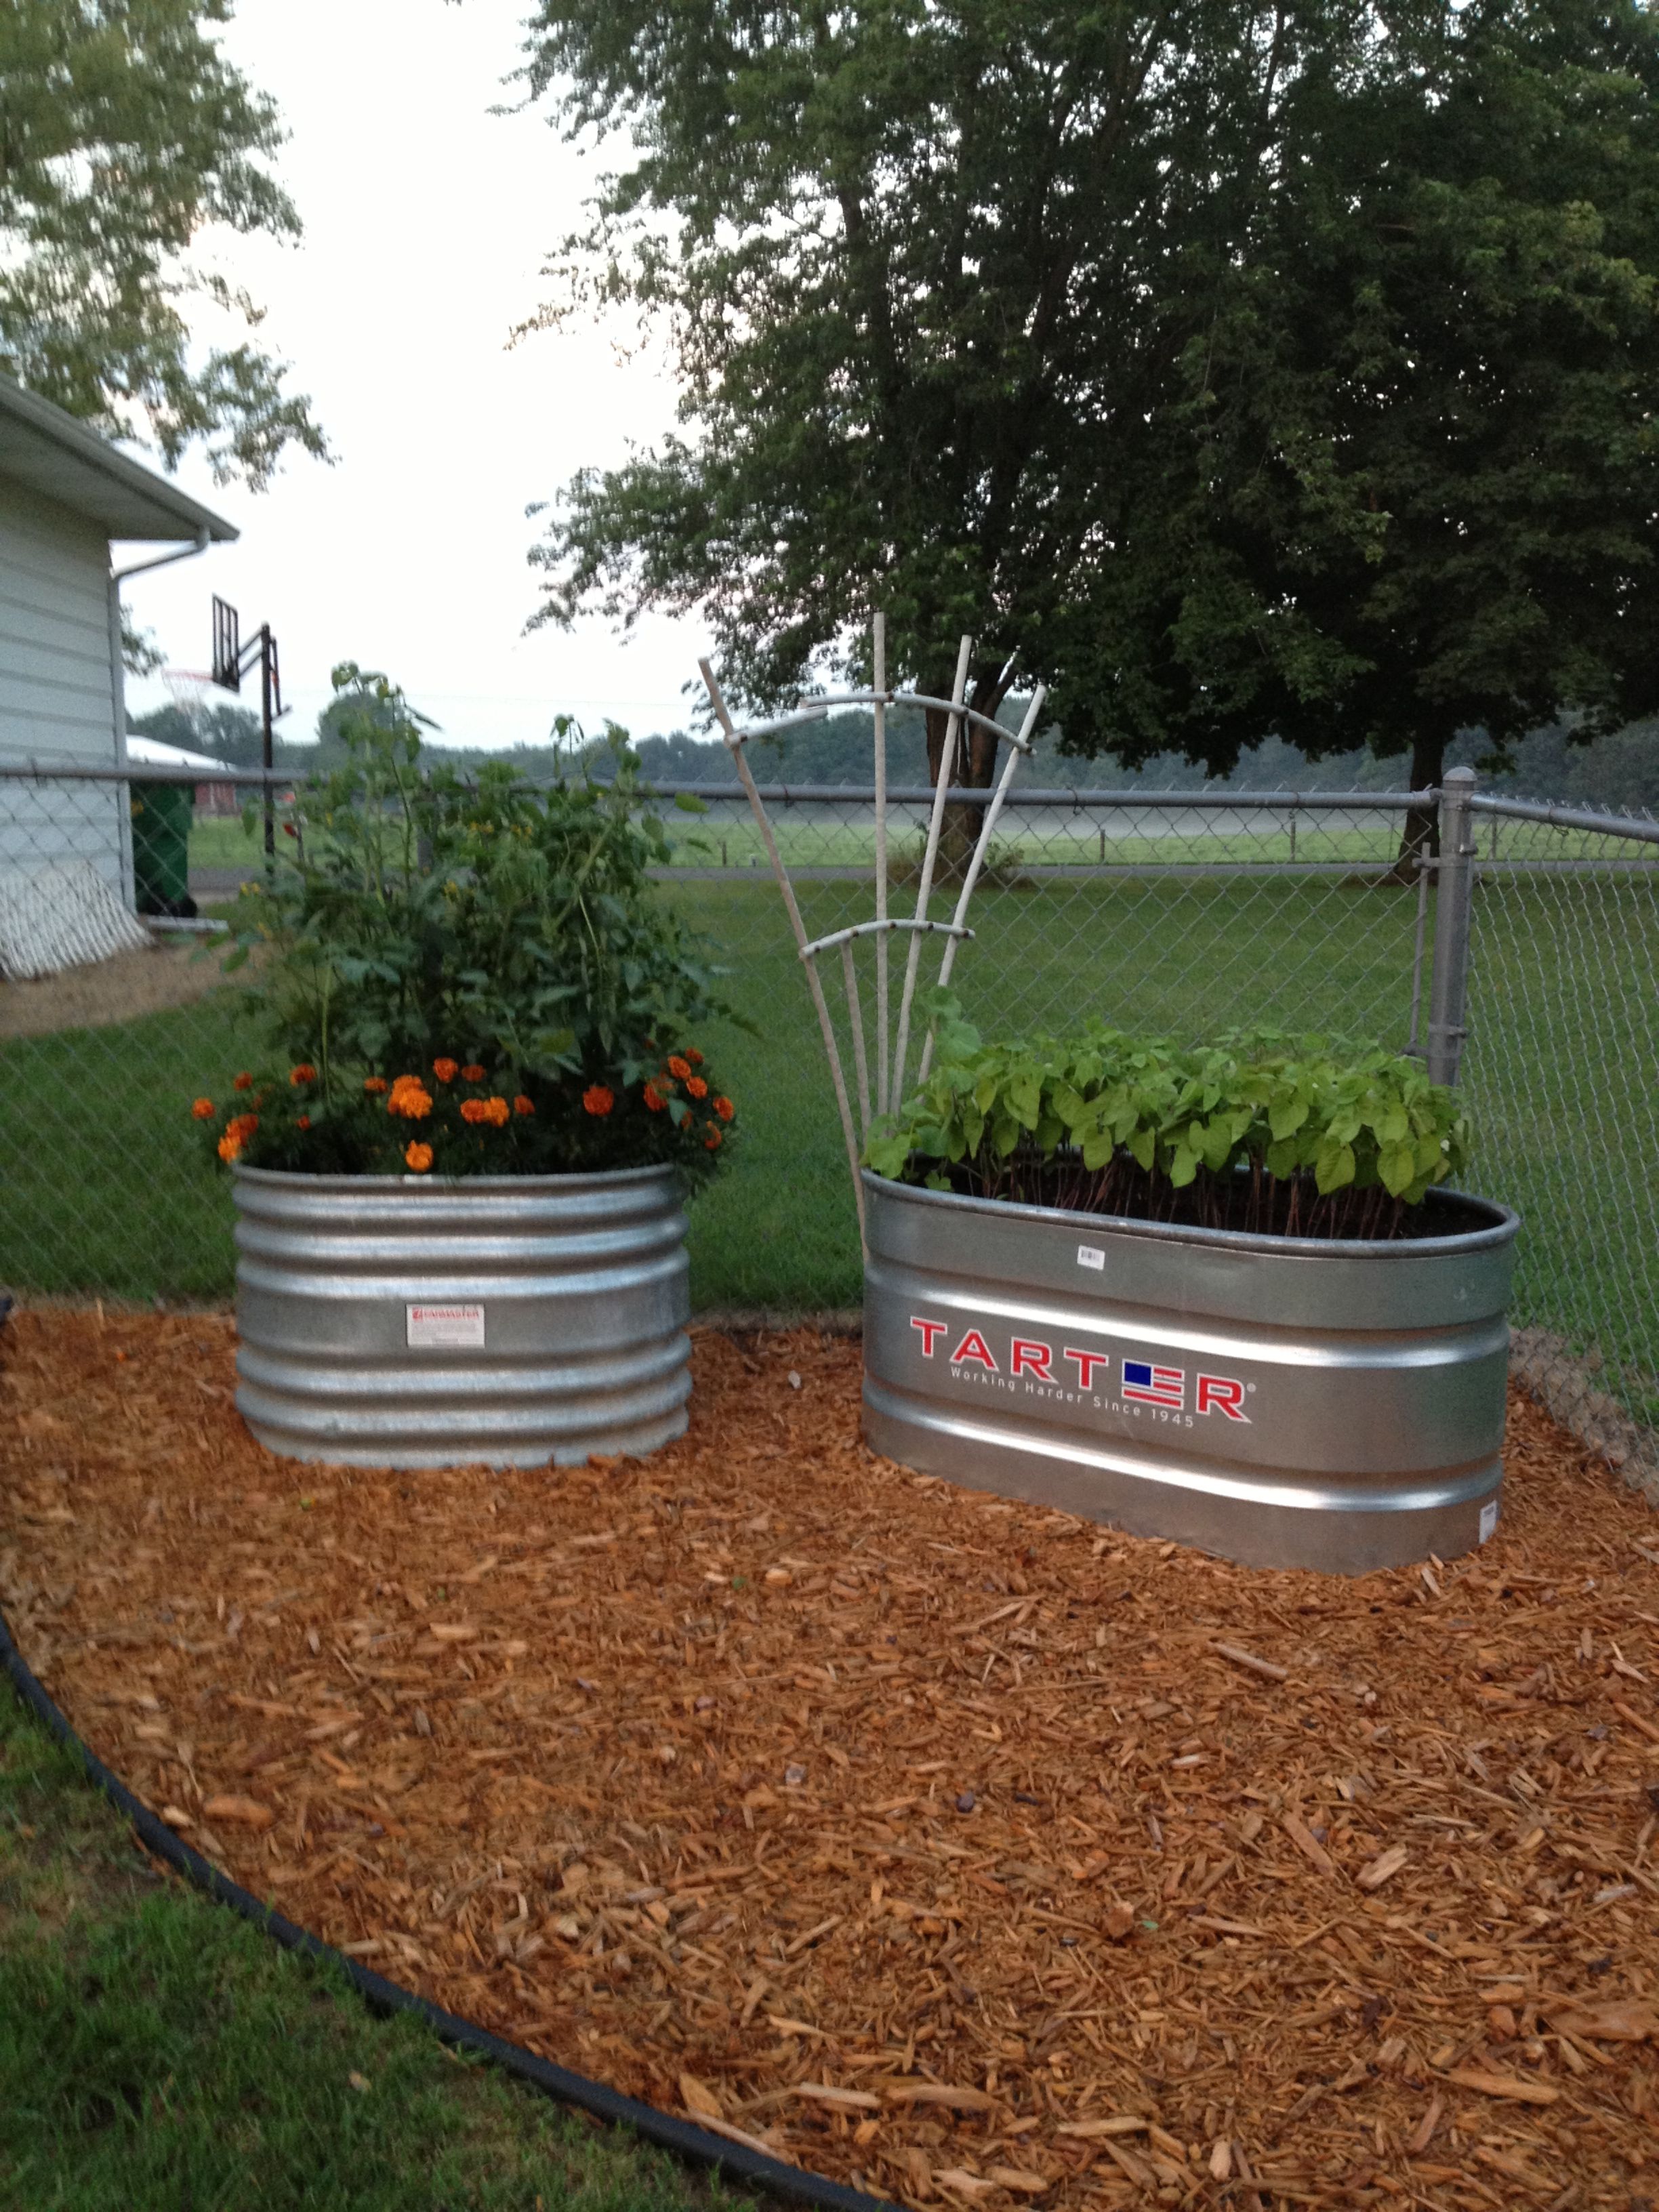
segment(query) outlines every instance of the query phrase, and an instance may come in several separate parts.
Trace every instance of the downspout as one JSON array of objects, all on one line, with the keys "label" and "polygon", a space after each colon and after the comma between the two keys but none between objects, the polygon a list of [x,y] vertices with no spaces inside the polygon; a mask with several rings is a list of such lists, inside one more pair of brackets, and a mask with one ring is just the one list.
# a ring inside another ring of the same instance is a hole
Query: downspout
[{"label": "downspout", "polygon": [[207,552],[212,541],[209,531],[204,526],[191,544],[110,573],[108,586],[108,620],[111,665],[114,760],[117,766],[126,765],[124,668],[121,639],[120,586],[131,576],[197,556]]},{"label": "downspout", "polygon": [[[108,580],[107,611],[112,697],[113,759],[117,769],[127,766],[126,730],[125,708],[125,671],[121,635],[121,586],[131,576],[197,556],[207,551],[212,541],[210,532],[204,526],[192,544],[118,570],[111,569]],[[118,785],[116,790],[118,834],[123,902],[131,909],[136,900],[131,841],[131,805],[122,805]]]}]

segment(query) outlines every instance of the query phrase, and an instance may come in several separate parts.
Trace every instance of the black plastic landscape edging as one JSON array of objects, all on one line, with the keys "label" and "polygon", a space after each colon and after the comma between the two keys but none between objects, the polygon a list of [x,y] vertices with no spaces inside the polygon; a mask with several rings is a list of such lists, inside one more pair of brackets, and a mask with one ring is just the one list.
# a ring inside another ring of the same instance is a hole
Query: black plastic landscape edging
[{"label": "black plastic landscape edging", "polygon": [[88,1778],[128,1820],[145,1848],[204,1893],[258,1928],[283,1948],[328,1963],[343,1973],[372,2010],[381,2014],[413,2014],[452,2047],[476,2054],[556,2100],[637,2136],[687,2161],[784,2200],[824,2212],[901,2212],[891,2203],[817,2175],[662,2112],[518,2046],[365,1967],[258,1899],[217,1869],[155,1815],[92,1752],[31,1671],[0,1612],[0,1661],[21,1699],[55,1739],[78,1759]]}]

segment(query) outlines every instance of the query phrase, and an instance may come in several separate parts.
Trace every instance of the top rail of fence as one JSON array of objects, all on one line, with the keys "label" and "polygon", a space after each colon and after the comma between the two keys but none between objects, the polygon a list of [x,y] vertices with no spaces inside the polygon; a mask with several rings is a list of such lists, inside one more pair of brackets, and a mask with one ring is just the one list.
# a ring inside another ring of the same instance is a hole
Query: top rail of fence
[{"label": "top rail of fence", "polygon": [[[1439,796],[1435,791],[1276,793],[1179,790],[1132,791],[1060,787],[1016,790],[1007,802],[1014,807],[1071,811],[1158,809],[1192,811],[1401,812],[1433,808]],[[32,761],[0,761],[0,780],[29,781],[154,782],[189,786],[231,785],[254,789],[290,790],[305,782],[311,769],[183,766],[131,761],[123,764]],[[874,784],[758,784],[761,798],[773,804],[875,804]],[[639,786],[641,796],[672,799],[686,797],[722,803],[747,803],[742,785],[654,780]],[[889,801],[930,806],[937,796],[934,786],[888,786]],[[994,794],[988,787],[950,787],[945,796],[950,803],[987,806]],[[527,779],[526,787],[551,787]]]},{"label": "top rail of fence", "polygon": [[[1413,792],[1383,791],[1241,792],[1171,789],[1138,791],[1068,786],[1030,788],[1011,793],[1009,805],[1017,810],[1079,812],[1149,811],[1284,815],[1368,812],[1389,815],[1436,811],[1441,796],[1437,787]],[[311,768],[265,769],[221,764],[186,767],[131,760],[125,764],[73,763],[39,758],[0,760],[0,782],[153,783],[241,787],[251,792],[292,793],[314,772]],[[1467,802],[1474,813],[1659,847],[1659,820],[1553,803],[1530,801],[1475,791]],[[799,805],[872,806],[877,798],[874,784],[773,783],[757,786],[763,801],[786,808]],[[641,797],[670,801],[686,798],[718,805],[746,804],[742,785],[664,780],[640,784]],[[938,795],[933,786],[888,786],[888,802],[928,807]],[[983,807],[994,794],[985,787],[951,787],[945,796],[951,803]],[[525,788],[555,788],[551,781],[526,778]],[[1436,863],[1425,854],[1419,865],[1431,870]]]},{"label": "top rail of fence", "polygon": [[1659,820],[1602,812],[1595,809],[1489,796],[1477,792],[1468,801],[1472,811],[1489,816],[1627,839],[1659,846]]}]

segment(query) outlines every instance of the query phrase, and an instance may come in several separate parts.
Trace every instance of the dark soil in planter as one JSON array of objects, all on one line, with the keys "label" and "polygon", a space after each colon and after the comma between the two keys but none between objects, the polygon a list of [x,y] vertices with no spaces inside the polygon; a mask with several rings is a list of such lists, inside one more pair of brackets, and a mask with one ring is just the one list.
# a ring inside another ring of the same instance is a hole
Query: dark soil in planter
[{"label": "dark soil in planter", "polygon": [[0,1400],[0,1591],[27,1657],[97,1752],[237,1880],[380,1970],[550,2057],[927,2210],[1173,2203],[1620,2203],[1647,2196],[1659,2016],[1658,1729],[1659,1560],[1650,1513],[1524,1399],[1512,1401],[1504,1520],[1471,1559],[1352,1581],[1253,1571],[908,1474],[862,1449],[855,1341],[699,1335],[690,1432],[650,1459],[573,1469],[405,1474],[296,1466],[261,1453],[235,1417],[229,1319],[27,1312],[9,1330]]},{"label": "dark soil in planter", "polygon": [[1379,1187],[1319,1195],[1311,1174],[1283,1179],[1243,1170],[1228,1178],[1200,1173],[1193,1183],[1177,1190],[1164,1176],[1150,1175],[1124,1156],[1091,1171],[1074,1154],[1042,1158],[1033,1150],[1028,1154],[1018,1150],[993,1172],[973,1162],[945,1167],[918,1159],[905,1181],[921,1187],[930,1172],[942,1172],[954,1194],[1100,1216],[1215,1230],[1316,1239],[1393,1241],[1439,1237],[1486,1225],[1450,1194],[1432,1192],[1416,1206],[1406,1206]]}]

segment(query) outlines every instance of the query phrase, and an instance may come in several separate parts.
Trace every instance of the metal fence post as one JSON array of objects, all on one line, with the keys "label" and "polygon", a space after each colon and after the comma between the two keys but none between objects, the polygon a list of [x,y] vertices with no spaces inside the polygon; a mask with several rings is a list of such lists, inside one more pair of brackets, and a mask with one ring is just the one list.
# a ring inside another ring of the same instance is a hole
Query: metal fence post
[{"label": "metal fence post", "polygon": [[1439,840],[1430,1011],[1426,1042],[1427,1068],[1431,1081],[1450,1086],[1456,1084],[1462,1047],[1467,1036],[1466,1009],[1474,848],[1470,801],[1477,779],[1473,769],[1456,768],[1445,774],[1440,793]]}]

